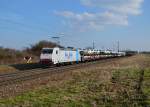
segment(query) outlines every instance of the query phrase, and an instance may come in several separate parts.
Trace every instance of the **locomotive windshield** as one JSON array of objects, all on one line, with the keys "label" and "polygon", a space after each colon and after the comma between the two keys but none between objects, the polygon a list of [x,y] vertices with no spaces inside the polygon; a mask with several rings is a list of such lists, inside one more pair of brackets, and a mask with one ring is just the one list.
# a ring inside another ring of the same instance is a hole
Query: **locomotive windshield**
[{"label": "locomotive windshield", "polygon": [[52,54],[53,50],[54,49],[43,49],[42,52],[42,54]]}]

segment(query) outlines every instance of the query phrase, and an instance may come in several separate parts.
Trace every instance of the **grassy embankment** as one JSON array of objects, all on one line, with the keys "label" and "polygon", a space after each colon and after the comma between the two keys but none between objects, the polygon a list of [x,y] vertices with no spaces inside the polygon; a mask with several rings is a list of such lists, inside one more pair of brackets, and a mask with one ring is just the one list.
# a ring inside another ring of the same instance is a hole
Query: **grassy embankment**
[{"label": "grassy embankment", "polygon": [[150,64],[150,56],[139,55],[138,56],[134,56],[129,58],[123,59],[121,59],[117,61],[100,64],[88,68],[75,70],[71,72],[64,72],[63,74],[59,74],[52,79],[51,80],[46,86],[40,87],[40,88],[23,94],[15,97],[0,100],[0,106],[5,107],[5,106],[28,107],[32,106],[35,107],[71,107],[146,107],[149,103],[150,105],[150,100],[148,100],[148,95],[150,92],[149,84],[150,80],[150,69],[148,68]]}]

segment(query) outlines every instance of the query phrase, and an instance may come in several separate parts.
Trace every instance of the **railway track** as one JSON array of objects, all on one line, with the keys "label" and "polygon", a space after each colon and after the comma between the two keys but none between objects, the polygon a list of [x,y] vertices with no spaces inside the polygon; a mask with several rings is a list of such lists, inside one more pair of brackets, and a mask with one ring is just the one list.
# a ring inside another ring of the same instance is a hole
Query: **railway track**
[{"label": "railway track", "polygon": [[98,63],[103,63],[105,62],[117,60],[118,58],[114,59],[108,59],[97,61],[85,63],[76,64],[65,66],[57,67],[53,67],[55,66],[46,69],[42,69],[41,67],[41,69],[25,70],[23,71],[5,74],[0,75],[0,86],[5,86],[10,85],[21,82],[34,79],[47,76],[55,73],[58,73],[66,71],[71,70],[77,69],[83,67],[89,67],[91,65]]}]

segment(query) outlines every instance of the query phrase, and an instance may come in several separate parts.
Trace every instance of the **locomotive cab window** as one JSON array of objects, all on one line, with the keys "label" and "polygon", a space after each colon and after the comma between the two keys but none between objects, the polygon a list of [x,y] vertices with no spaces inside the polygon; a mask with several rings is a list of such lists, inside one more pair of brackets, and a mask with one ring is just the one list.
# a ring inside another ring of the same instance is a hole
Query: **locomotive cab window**
[{"label": "locomotive cab window", "polygon": [[56,54],[58,54],[58,51],[56,51]]},{"label": "locomotive cab window", "polygon": [[54,49],[43,49],[42,52],[44,54],[52,54],[53,50]]}]

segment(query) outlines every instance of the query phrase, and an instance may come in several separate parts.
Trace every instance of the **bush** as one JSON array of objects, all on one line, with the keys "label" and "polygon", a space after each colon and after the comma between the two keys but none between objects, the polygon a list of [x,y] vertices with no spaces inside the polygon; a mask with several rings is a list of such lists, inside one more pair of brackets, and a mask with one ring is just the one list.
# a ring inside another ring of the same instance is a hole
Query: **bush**
[{"label": "bush", "polygon": [[30,46],[31,47],[28,47],[25,49],[21,51],[19,50],[6,48],[0,47],[0,64],[7,64],[20,63],[24,63],[23,58],[26,56],[30,56],[34,58],[34,62],[36,62],[40,59],[38,59],[40,55],[41,51],[42,48],[45,47],[53,48],[57,46],[59,47],[63,47],[59,45],[56,45],[58,44],[52,42],[46,41],[42,40],[44,41],[41,41],[35,44]]},{"label": "bush", "polygon": [[27,50],[24,50],[31,54],[38,56],[40,55],[42,47],[43,48],[44,47],[53,48],[57,46],[59,47],[63,47],[55,43],[43,40],[44,41],[41,41],[35,44],[36,45],[32,45],[28,48],[25,49]]}]

